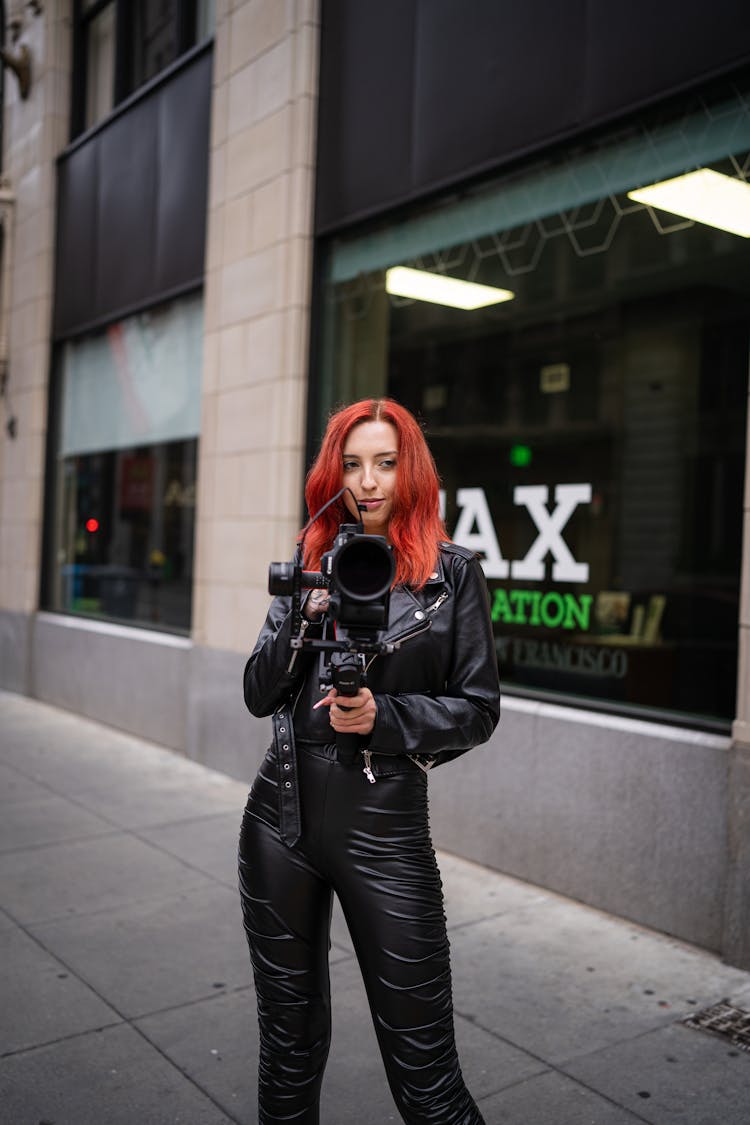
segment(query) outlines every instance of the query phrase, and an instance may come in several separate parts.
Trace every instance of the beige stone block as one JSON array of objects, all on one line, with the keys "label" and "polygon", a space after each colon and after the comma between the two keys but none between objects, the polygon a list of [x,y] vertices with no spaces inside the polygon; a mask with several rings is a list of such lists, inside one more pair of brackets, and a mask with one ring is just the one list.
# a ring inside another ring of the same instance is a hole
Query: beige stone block
[{"label": "beige stone block", "polygon": [[285,274],[283,301],[286,308],[296,306],[308,307],[311,299],[312,251],[312,239],[302,237],[289,240],[285,243],[285,252],[284,256]]},{"label": "beige stone block", "polygon": [[216,454],[207,454],[202,443],[199,447],[199,456],[197,474],[196,517],[201,523],[213,517],[214,484],[217,458]]},{"label": "beige stone block", "polygon": [[224,220],[226,205],[222,203],[211,207],[207,216],[206,251],[206,271],[209,273],[222,265],[223,257]]},{"label": "beige stone block", "polygon": [[232,69],[237,69],[232,67],[230,43],[233,29],[231,19],[217,20],[215,31],[213,66],[213,85],[219,85],[227,79]]},{"label": "beige stone block", "polygon": [[228,264],[236,261],[246,256],[252,247],[251,231],[253,223],[254,202],[253,196],[244,194],[231,200],[226,204],[224,213],[223,250],[223,263]]},{"label": "beige stone block", "polygon": [[204,332],[218,331],[221,325],[221,290],[222,268],[217,268],[207,272],[204,288]]},{"label": "beige stone block", "polygon": [[305,378],[284,378],[275,381],[272,388],[272,400],[273,404],[271,420],[271,447],[279,449],[301,448],[304,443],[307,382]]},{"label": "beige stone block", "polygon": [[286,7],[282,0],[251,0],[236,8],[231,18],[231,33],[230,66],[232,72],[262,54],[281,40],[285,36],[287,19]]},{"label": "beige stone block", "polygon": [[46,431],[47,409],[47,396],[44,388],[38,387],[28,389],[12,387],[12,406],[17,419],[19,435],[21,432],[25,437],[32,434],[42,434]]},{"label": "beige stone block", "polygon": [[304,166],[313,167],[315,158],[317,99],[304,96],[297,99],[292,107],[291,142],[291,166]]},{"label": "beige stone block", "polygon": [[243,510],[243,492],[242,488],[243,474],[243,465],[247,455],[234,454],[233,455],[221,456],[216,459],[213,487],[213,498],[211,510],[212,518],[221,519],[241,517],[245,514]]},{"label": "beige stone block", "polygon": [[251,241],[253,249],[260,249],[280,241],[287,235],[288,211],[288,199],[290,188],[290,174],[286,173],[254,190],[252,198],[253,202]]},{"label": "beige stone block", "polygon": [[219,519],[212,521],[209,542],[209,580],[213,583],[243,585],[249,581],[250,563],[256,548],[256,543],[252,523],[246,520],[236,519]]},{"label": "beige stone block", "polygon": [[200,447],[205,456],[215,456],[217,448],[217,437],[218,393],[204,393],[201,402],[201,420]]},{"label": "beige stone block", "polygon": [[285,310],[284,315],[285,321],[284,342],[283,373],[285,377],[303,377],[307,374],[310,348],[310,316],[309,307],[295,306]]},{"label": "beige stone block", "polygon": [[287,234],[291,237],[296,236],[311,237],[313,230],[314,202],[314,173],[312,169],[306,166],[300,166],[292,169],[290,175],[287,217]]},{"label": "beige stone block", "polygon": [[320,0],[297,0],[295,14],[298,25],[304,23],[310,23],[316,26],[320,25]]},{"label": "beige stone block", "polygon": [[36,343],[49,340],[51,332],[51,303],[48,297],[40,297],[27,302],[24,306],[29,318],[29,334],[28,343]]},{"label": "beige stone block", "polygon": [[209,212],[224,203],[227,197],[229,177],[227,171],[227,164],[230,159],[230,143],[228,142],[210,150],[209,157],[209,189],[208,198]]},{"label": "beige stone block", "polygon": [[258,120],[276,112],[291,100],[294,86],[294,37],[288,36],[258,58],[254,64],[256,75],[256,107]]},{"label": "beige stone block", "polygon": [[191,619],[191,637],[194,643],[199,644],[205,643],[205,595],[206,587],[204,582],[194,580],[192,590]]},{"label": "beige stone block", "polygon": [[210,147],[212,149],[224,144],[227,138],[228,128],[228,84],[225,80],[218,85],[214,85],[212,93],[211,116]]},{"label": "beige stone block", "polygon": [[252,126],[261,115],[258,111],[257,107],[259,95],[258,85],[257,64],[252,63],[243,67],[231,75],[227,84],[228,94],[228,109],[227,128],[229,137]]},{"label": "beige stone block", "polygon": [[249,519],[267,519],[273,515],[273,477],[276,467],[275,452],[268,450],[247,452],[240,460],[239,498],[241,515]]},{"label": "beige stone block", "polygon": [[10,522],[21,522],[24,517],[24,510],[26,501],[27,483],[21,476],[14,478],[7,478],[2,481],[1,502],[0,510],[2,514],[3,524],[6,528]]},{"label": "beige stone block", "polygon": [[219,347],[220,331],[212,331],[204,333],[203,346],[202,389],[203,393],[215,392],[219,385]]},{"label": "beige stone block", "polygon": [[8,444],[12,446],[13,465],[12,470],[14,474],[43,481],[45,466],[46,440],[46,431],[30,432],[20,429],[16,439]]},{"label": "beige stone block", "polygon": [[201,590],[201,643],[218,648],[230,648],[235,634],[234,618],[236,611],[236,590],[233,585],[219,584],[212,582],[204,585]]},{"label": "beige stone block", "polygon": [[246,326],[243,322],[228,328],[222,329],[219,335],[220,358],[219,369],[219,385],[221,389],[231,388],[244,385],[247,381],[245,370],[246,340]]},{"label": "beige stone block", "polygon": [[218,396],[217,417],[217,429],[219,448],[223,454],[268,448],[271,438],[267,424],[268,411],[267,406],[269,395],[266,387],[250,387],[224,392]]},{"label": "beige stone block", "polygon": [[19,379],[27,389],[42,388],[46,392],[49,369],[49,346],[43,343],[37,342],[26,347],[21,354],[16,353],[13,358],[14,372],[14,380],[16,369],[23,374]]},{"label": "beige stone block", "polygon": [[296,98],[306,94],[316,99],[318,95],[318,73],[319,33],[318,28],[309,23],[298,25],[292,38],[294,54],[294,68],[292,96]]},{"label": "beige stone block", "polygon": [[304,481],[304,455],[301,447],[294,449],[279,449],[275,455],[272,483],[272,510],[280,517],[297,521],[299,517],[299,511]]},{"label": "beige stone block", "polygon": [[283,289],[283,264],[281,252],[277,246],[252,255],[235,263],[226,266],[222,272],[221,313],[221,324],[225,326],[276,310],[280,307]]},{"label": "beige stone block", "polygon": [[232,197],[252,189],[278,176],[289,167],[292,120],[292,107],[287,106],[230,138],[227,147],[227,195]]},{"label": "beige stone block", "polygon": [[254,319],[247,325],[246,342],[245,367],[248,381],[257,382],[266,382],[280,377],[283,373],[284,331],[287,318],[285,313],[276,313]]}]

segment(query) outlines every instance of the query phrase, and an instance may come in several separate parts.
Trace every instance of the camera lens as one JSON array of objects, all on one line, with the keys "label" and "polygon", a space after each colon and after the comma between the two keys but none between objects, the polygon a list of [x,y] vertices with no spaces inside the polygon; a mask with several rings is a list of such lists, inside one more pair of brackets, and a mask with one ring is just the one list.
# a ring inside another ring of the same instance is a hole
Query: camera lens
[{"label": "camera lens", "polygon": [[394,563],[391,551],[383,538],[360,534],[345,542],[334,554],[332,582],[343,598],[353,601],[371,601],[384,597],[390,589],[394,575]]}]

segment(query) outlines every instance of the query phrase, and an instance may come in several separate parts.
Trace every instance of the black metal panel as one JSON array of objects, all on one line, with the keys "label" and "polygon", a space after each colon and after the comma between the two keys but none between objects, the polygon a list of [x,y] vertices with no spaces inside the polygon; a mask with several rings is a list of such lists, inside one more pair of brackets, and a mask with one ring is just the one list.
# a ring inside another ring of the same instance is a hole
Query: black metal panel
[{"label": "black metal panel", "polygon": [[130,112],[119,117],[97,139],[100,150],[97,190],[96,291],[92,294],[95,317],[100,320],[111,310],[123,309],[135,304],[143,294],[153,293],[155,288],[154,246],[157,173],[156,154],[157,97],[155,106],[151,101],[139,102]]},{"label": "black metal panel", "polygon": [[[97,191],[99,146],[86,146],[77,153],[77,159],[66,165],[65,175],[58,175],[58,214],[55,289],[55,323],[70,324],[84,323],[91,315],[91,304],[96,291],[95,256],[97,228]],[[59,221],[61,215],[69,216],[72,212],[80,214],[82,220],[77,223]]]},{"label": "black metal panel", "polygon": [[538,0],[495,0],[491,3],[457,3],[453,0],[419,0],[415,146],[415,185],[434,185],[497,160],[499,154],[524,151],[532,140],[548,133],[552,122],[558,130],[574,128],[580,115],[584,76],[575,53],[568,46],[582,42],[585,23],[585,0],[551,3]]},{"label": "black metal panel", "polygon": [[210,96],[201,96],[211,89],[211,56],[207,54],[199,60],[200,64],[184,75],[184,80],[165,87],[159,102],[159,115],[157,164],[159,179],[157,196],[154,256],[156,290],[167,291],[183,286],[186,280],[202,277],[204,269],[205,224],[208,206],[208,156],[210,125]]},{"label": "black metal panel", "polygon": [[590,46],[587,60],[587,118],[596,119],[609,116],[626,106],[636,106],[684,88],[703,78],[741,64],[750,57],[750,4],[745,0],[711,0],[710,4],[689,0],[633,0],[625,6],[588,1],[586,40]]},{"label": "black metal panel", "polygon": [[375,3],[346,0],[326,0],[322,12],[318,158],[325,171],[325,185],[318,225],[326,226],[334,216],[350,211],[353,201],[358,209],[367,210],[408,194],[413,177],[411,168],[415,34],[417,0],[379,0]]},{"label": "black metal panel", "polygon": [[638,0],[620,7],[598,0],[408,0],[373,3],[368,0],[323,0],[316,231],[323,234],[487,171],[594,127],[623,117],[644,106],[750,63],[750,4],[745,0],[717,0],[708,7],[700,0]]},{"label": "black metal panel", "polygon": [[60,159],[58,167],[58,224],[54,332],[57,339],[70,336],[202,282],[206,225],[211,84],[211,52],[203,49],[131,102],[90,135],[71,147]]}]

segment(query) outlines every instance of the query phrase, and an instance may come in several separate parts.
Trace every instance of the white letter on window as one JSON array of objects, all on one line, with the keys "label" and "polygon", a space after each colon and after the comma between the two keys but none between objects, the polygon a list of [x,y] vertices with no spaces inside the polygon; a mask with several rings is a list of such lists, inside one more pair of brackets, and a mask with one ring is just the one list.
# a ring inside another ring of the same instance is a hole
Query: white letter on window
[{"label": "white letter on window", "polygon": [[[508,578],[509,566],[502,556],[483,489],[479,488],[467,488],[457,490],[457,502],[461,509],[460,516],[453,535],[454,540],[463,547],[483,554],[482,567],[487,578]],[[472,530],[476,524],[477,531]]]},{"label": "white letter on window", "polygon": [[591,483],[559,485],[555,489],[556,506],[551,514],[547,509],[548,491],[546,486],[519,486],[514,489],[514,503],[527,508],[538,530],[539,534],[523,560],[512,562],[511,577],[541,582],[545,577],[544,559],[549,552],[553,555],[552,577],[554,581],[575,582],[589,582],[589,567],[587,563],[580,563],[575,560],[560,533],[578,504],[591,502]]}]

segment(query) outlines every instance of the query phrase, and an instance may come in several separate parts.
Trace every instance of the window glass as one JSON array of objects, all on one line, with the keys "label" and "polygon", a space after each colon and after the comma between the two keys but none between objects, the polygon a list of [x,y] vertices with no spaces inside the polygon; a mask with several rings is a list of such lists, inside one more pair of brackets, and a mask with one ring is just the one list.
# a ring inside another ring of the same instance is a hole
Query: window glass
[{"label": "window glass", "polygon": [[180,53],[178,34],[178,0],[138,0],[133,4],[134,24],[133,42],[134,46],[132,88],[136,89],[167,67]]},{"label": "window glass", "polygon": [[191,298],[127,320],[98,335],[65,346],[61,361],[53,546],[48,573],[48,607],[62,612],[81,613],[165,629],[189,631],[191,611],[197,444],[200,405],[201,301]]},{"label": "window glass", "polygon": [[199,43],[213,35],[215,24],[215,0],[198,0],[196,7],[196,28],[195,41]]},{"label": "window glass", "polygon": [[[328,249],[318,426],[333,403],[368,395],[390,394],[421,416],[444,481],[443,501],[449,530],[456,540],[481,553],[488,583],[503,683],[512,691],[549,698],[596,701],[596,705],[724,728],[734,716],[750,317],[750,120],[747,97],[697,101],[679,120],[658,122],[418,214],[399,224],[333,242]],[[725,230],[729,197],[686,204],[683,180],[682,214],[628,194],[706,168],[735,199],[746,232]],[[405,281],[423,283],[428,274],[490,286],[493,303],[467,310],[446,305],[439,289],[429,298],[406,295]],[[408,276],[390,272],[396,265],[415,272]]]},{"label": "window glass", "polygon": [[113,109],[115,56],[115,2],[109,4],[86,22],[86,96],[85,127],[90,128],[105,117]]}]

